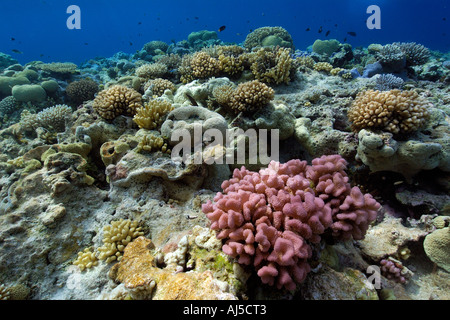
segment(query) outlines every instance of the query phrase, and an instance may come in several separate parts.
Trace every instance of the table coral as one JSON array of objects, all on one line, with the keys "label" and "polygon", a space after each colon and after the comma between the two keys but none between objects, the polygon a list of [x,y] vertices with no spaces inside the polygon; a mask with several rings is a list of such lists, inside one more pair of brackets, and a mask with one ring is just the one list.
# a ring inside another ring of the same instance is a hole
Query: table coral
[{"label": "table coral", "polygon": [[337,154],[314,159],[311,166],[305,161],[291,160],[284,164],[272,161],[267,168],[254,173],[243,167],[235,170],[232,178],[222,183],[223,193],[217,193],[213,203],[209,201],[202,205],[202,210],[211,222],[211,229],[218,231],[217,238],[225,240],[222,250],[227,254],[237,259],[239,263],[254,266],[263,283],[294,290],[297,284],[304,280],[311,269],[307,261],[311,256],[312,250],[308,243],[320,243],[321,235],[329,228],[336,239],[362,239],[369,225],[376,217],[380,204],[374,200],[370,194],[364,194],[356,187],[351,188],[345,171],[347,162]]}]

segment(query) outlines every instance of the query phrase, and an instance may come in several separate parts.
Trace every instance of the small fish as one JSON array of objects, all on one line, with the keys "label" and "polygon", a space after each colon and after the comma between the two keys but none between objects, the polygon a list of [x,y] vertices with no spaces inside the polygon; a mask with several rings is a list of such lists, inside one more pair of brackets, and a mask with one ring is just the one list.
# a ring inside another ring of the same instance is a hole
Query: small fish
[{"label": "small fish", "polygon": [[9,38],[12,40],[10,41],[15,41],[15,38],[13,37]]},{"label": "small fish", "polygon": [[326,37],[330,34],[330,30],[328,30],[325,35]]},{"label": "small fish", "polygon": [[190,101],[193,107],[194,106],[198,106],[198,105],[197,101],[190,95],[191,94],[185,93],[185,95]]},{"label": "small fish", "polygon": [[133,43],[131,42],[128,43],[130,44],[128,45],[133,46]]},{"label": "small fish", "polygon": [[86,43],[85,41],[84,45],[88,45],[87,41]]},{"label": "small fish", "polygon": [[350,31],[351,32],[347,32],[347,34],[354,37],[357,36],[356,32]]},{"label": "small fish", "polygon": [[23,54],[24,53],[16,49],[12,49],[12,52],[19,54]]},{"label": "small fish", "polygon": [[139,21],[138,24],[139,25],[141,25],[143,23]]},{"label": "small fish", "polygon": [[217,30],[220,32],[224,31],[226,28],[226,26],[222,26]]},{"label": "small fish", "polygon": [[345,37],[343,42],[347,42],[347,37],[346,39]]},{"label": "small fish", "polygon": [[318,31],[318,33],[321,33],[323,30],[321,25]]},{"label": "small fish", "polygon": [[338,24],[333,25],[336,27],[338,27]]},{"label": "small fish", "polygon": [[253,32],[253,29],[250,29],[249,32]]},{"label": "small fish", "polygon": [[241,33],[236,33],[237,36],[241,36]]},{"label": "small fish", "polygon": [[40,54],[40,57],[43,57],[44,55],[45,54]]},{"label": "small fish", "polygon": [[443,21],[447,21],[446,20],[445,16],[444,18],[442,18]]},{"label": "small fish", "polygon": [[195,16],[197,17],[194,17],[195,20],[199,20],[199,17]]},{"label": "small fish", "polygon": [[305,30],[307,32],[311,30],[309,27]]}]

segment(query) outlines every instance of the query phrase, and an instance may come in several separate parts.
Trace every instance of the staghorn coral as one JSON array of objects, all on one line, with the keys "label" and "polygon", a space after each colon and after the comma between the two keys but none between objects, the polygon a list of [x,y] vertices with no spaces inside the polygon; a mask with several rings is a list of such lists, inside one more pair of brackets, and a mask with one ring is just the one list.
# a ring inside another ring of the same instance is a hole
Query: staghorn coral
[{"label": "staghorn coral", "polygon": [[257,80],[246,82],[239,84],[230,97],[228,105],[230,109],[237,113],[241,112],[248,113],[254,112],[263,107],[268,103],[274,98],[274,90],[270,87],[263,83]]},{"label": "staghorn coral", "polygon": [[66,93],[70,101],[76,104],[80,104],[86,101],[94,99],[95,95],[99,89],[98,84],[94,81],[90,79],[82,79],[84,80],[75,81],[69,84],[66,88]]},{"label": "staghorn coral", "polygon": [[224,240],[223,251],[230,256],[236,258],[240,264],[253,265],[263,283],[294,290],[297,283],[302,282],[310,270],[307,260],[312,256],[312,250],[308,242],[317,243],[321,241],[321,236],[329,227],[333,232],[333,236],[338,239],[362,239],[369,225],[376,217],[380,205],[368,194],[363,195],[357,187],[351,188],[345,171],[347,162],[337,154],[314,159],[312,165],[307,165],[307,161],[291,160],[284,164],[272,161],[267,168],[255,173],[244,168],[234,170],[232,179],[222,182],[223,193],[217,193],[213,203],[209,200],[202,206],[202,210],[211,222],[211,229],[218,231],[217,238]]},{"label": "staghorn coral", "polygon": [[396,42],[392,44],[397,46],[400,50],[405,56],[406,60],[406,64],[409,66],[423,65],[428,61],[430,57],[430,53],[429,49],[422,45],[414,42],[403,43]]},{"label": "staghorn coral", "polygon": [[119,85],[114,85],[100,92],[94,100],[92,107],[103,119],[111,120],[120,115],[124,115],[131,116],[135,114],[137,109],[142,107],[142,98],[141,94],[133,89]]},{"label": "staghorn coral", "polygon": [[415,91],[402,91],[395,89],[393,90],[380,92],[380,91],[369,90],[359,93],[348,111],[348,117],[352,124],[353,131],[359,131],[362,129],[381,129],[395,134],[400,133],[407,133],[415,131],[424,126],[429,117],[428,108],[430,104],[426,99],[422,97]]},{"label": "staghorn coral", "polygon": [[388,91],[393,89],[397,89],[402,87],[404,83],[403,79],[397,77],[392,74],[382,74],[376,76],[376,84],[375,89],[381,91]]},{"label": "staghorn coral", "polygon": [[97,256],[99,260],[104,260],[108,263],[115,261],[120,261],[126,245],[136,238],[143,235],[142,228],[138,226],[138,222],[129,220],[121,219],[117,221],[113,221],[108,225],[103,228],[103,245],[97,249],[98,254]]},{"label": "staghorn coral", "polygon": [[244,42],[244,47],[248,49],[252,49],[256,47],[267,46],[277,46],[294,49],[293,41],[291,36],[287,30],[278,26],[273,27],[262,27],[255,30],[248,34]]},{"label": "staghorn coral", "polygon": [[249,54],[249,63],[251,63],[250,68],[255,78],[260,81],[269,84],[279,84],[283,83],[288,84],[293,79],[297,65],[296,61],[291,58],[290,48],[282,48],[278,47],[274,49],[268,48],[262,48],[255,52]]},{"label": "staghorn coral", "polygon": [[156,96],[160,97],[164,94],[165,90],[171,90],[173,94],[176,90],[176,86],[170,81],[165,79],[160,78],[156,78],[145,83],[144,88],[146,95],[150,95],[147,92],[149,89],[151,93],[151,96]]},{"label": "staghorn coral", "polygon": [[165,100],[156,99],[148,102],[144,104],[144,106],[137,108],[135,116],[134,115],[133,120],[140,128],[149,129],[154,129],[160,126],[164,121],[167,114],[174,109],[171,103]]}]

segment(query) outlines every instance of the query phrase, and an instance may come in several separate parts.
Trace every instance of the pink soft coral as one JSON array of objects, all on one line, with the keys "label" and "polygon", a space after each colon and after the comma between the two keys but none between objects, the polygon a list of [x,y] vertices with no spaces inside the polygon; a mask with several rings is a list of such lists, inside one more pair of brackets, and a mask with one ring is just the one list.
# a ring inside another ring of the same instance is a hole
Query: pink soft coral
[{"label": "pink soft coral", "polygon": [[333,236],[339,239],[362,239],[369,225],[376,217],[376,213],[380,205],[368,194],[363,195],[357,187],[351,188],[345,171],[347,163],[340,155],[330,155],[314,159],[311,166],[305,161],[291,160],[283,164],[273,161],[266,168],[256,172],[249,171],[244,167],[235,170],[231,179],[222,183],[223,193],[217,193],[212,204],[211,200],[201,206],[203,211],[211,222],[211,229],[218,231],[217,237],[224,240],[223,251],[230,256],[236,258],[239,263],[254,266],[263,283],[294,290],[297,284],[303,281],[310,270],[307,260],[311,257],[312,251],[308,243],[317,243],[321,241],[321,236],[327,229],[331,229]]}]

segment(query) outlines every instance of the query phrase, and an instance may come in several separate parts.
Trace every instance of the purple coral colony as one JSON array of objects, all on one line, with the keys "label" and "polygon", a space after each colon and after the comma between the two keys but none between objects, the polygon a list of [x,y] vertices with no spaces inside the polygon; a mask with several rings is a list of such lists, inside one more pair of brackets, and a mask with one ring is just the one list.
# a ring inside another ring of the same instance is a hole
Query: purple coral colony
[{"label": "purple coral colony", "polygon": [[[397,42],[356,48],[336,40],[317,40],[305,51],[296,50],[289,32],[280,26],[267,26],[251,31],[242,44],[224,44],[213,31],[192,32],[186,40],[170,44],[159,41],[151,41],[135,54],[118,53],[110,58],[96,58],[79,65],[67,62],[30,62],[23,65],[8,55],[0,52],[0,299],[242,299],[449,299],[450,268],[449,193],[450,152],[449,148],[450,56],[413,42]],[[250,161],[251,146],[264,150],[261,140],[251,141],[244,131],[277,130],[278,159]],[[214,143],[210,136],[183,140],[183,157],[173,157],[181,141],[173,136],[181,129],[189,134],[210,130],[222,134],[232,132],[236,144]],[[248,147],[243,158],[233,157],[234,162],[219,161],[236,152],[241,142]],[[202,161],[192,161],[200,152]]]}]

